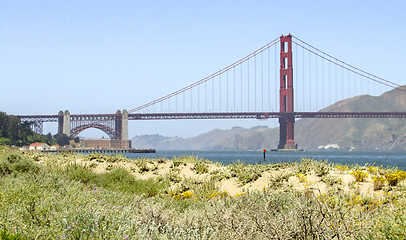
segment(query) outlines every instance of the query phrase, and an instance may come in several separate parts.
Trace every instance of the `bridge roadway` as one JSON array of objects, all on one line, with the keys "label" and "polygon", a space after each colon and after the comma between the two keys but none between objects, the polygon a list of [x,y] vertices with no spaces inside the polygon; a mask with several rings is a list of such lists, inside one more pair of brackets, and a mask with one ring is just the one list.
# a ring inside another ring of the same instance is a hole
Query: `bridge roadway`
[{"label": "bridge roadway", "polygon": [[[26,121],[35,120],[43,122],[58,122],[59,119],[63,117],[63,115],[17,115],[21,120],[22,121]],[[94,119],[103,120],[112,119],[118,114],[74,114],[69,116],[74,120],[77,119],[84,120],[91,119],[96,120]]]},{"label": "bridge roadway", "polygon": [[[295,118],[406,118],[406,112],[293,112],[289,113],[283,112],[228,112],[206,113],[141,113],[129,114],[125,111],[122,115],[120,111],[115,114],[88,114],[70,115],[68,111],[64,113],[56,115],[19,115],[22,122],[28,121],[33,123],[31,127],[36,133],[43,134],[43,122],[58,122],[58,133],[63,133],[69,136],[77,137],[79,133],[88,128],[96,128],[106,133],[112,139],[126,141],[119,144],[129,144],[128,133],[128,120],[165,120],[188,119],[259,119],[278,118],[280,123],[284,120],[291,120],[292,129]],[[286,143],[284,143],[286,137],[283,133],[288,132],[283,130],[286,125],[281,127],[281,134],[280,139],[283,139],[283,144],[278,144],[278,149],[285,149]],[[293,149],[298,148],[294,143],[289,145]]]},{"label": "bridge roadway", "polygon": [[296,112],[292,113],[272,112],[243,112],[231,113],[224,112],[220,113],[146,113],[128,114],[128,120],[159,120],[182,119],[256,119],[279,118],[284,118],[290,115],[294,115],[295,118],[406,118],[406,112]]},{"label": "bridge roadway", "polygon": [[[292,113],[274,112],[221,112],[217,113],[144,113],[128,114],[128,120],[160,120],[183,119],[257,119],[278,118],[282,118],[293,114],[295,118],[406,118],[406,112],[296,112]],[[42,122],[58,122],[60,115],[18,115],[22,121],[38,120]],[[101,120],[114,116],[116,114],[77,114],[75,115],[71,115],[72,118],[98,118]]]}]

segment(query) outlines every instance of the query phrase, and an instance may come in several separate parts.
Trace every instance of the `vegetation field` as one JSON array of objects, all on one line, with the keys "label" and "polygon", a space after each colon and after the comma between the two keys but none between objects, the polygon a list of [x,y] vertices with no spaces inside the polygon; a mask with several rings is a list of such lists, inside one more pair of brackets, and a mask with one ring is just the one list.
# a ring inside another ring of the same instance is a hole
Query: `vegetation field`
[{"label": "vegetation field", "polygon": [[0,239],[7,239],[403,239],[406,235],[406,197],[405,172],[392,168],[382,168],[378,166],[360,166],[336,165],[323,161],[304,159],[298,162],[261,165],[248,165],[239,161],[226,166],[192,156],[186,156],[170,159],[128,159],[119,155],[104,155],[92,154],[87,156],[63,153],[54,155],[31,152],[21,152],[4,149],[0,151]]}]

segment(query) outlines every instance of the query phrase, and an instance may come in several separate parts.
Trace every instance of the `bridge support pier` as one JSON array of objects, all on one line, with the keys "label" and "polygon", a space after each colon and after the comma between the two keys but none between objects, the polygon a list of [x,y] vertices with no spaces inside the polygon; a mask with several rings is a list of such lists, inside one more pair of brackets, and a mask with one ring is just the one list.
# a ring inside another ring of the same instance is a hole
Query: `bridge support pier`
[{"label": "bridge support pier", "polygon": [[292,48],[292,37],[289,33],[289,35],[280,37],[281,48],[280,57],[280,113],[286,113],[286,116],[279,118],[280,128],[280,141],[278,145],[278,149],[297,149],[294,138],[294,124],[295,120],[294,115],[294,106],[293,83],[293,71]]},{"label": "bridge support pier", "polygon": [[124,109],[122,113],[122,140],[129,140],[128,133],[128,111]]},{"label": "bridge support pier", "polygon": [[279,118],[280,132],[280,140],[278,145],[278,149],[284,149],[286,144],[287,135],[286,122],[286,118]]},{"label": "bridge support pier", "polygon": [[124,109],[122,112],[119,110],[116,111],[115,130],[118,134],[119,139],[124,140],[128,140],[128,111]]},{"label": "bridge support pier", "polygon": [[117,110],[115,114],[116,114],[115,121],[115,125],[116,139],[122,139],[122,112],[119,110]]},{"label": "bridge support pier", "polygon": [[294,125],[295,119],[293,114],[289,114],[286,119],[286,133],[287,137],[285,147],[283,148],[288,149],[297,149],[297,144],[295,143],[294,136]]},{"label": "bridge support pier", "polygon": [[71,125],[70,114],[68,110],[65,110],[63,117],[63,129],[62,133],[68,136],[71,136]]},{"label": "bridge support pier", "polygon": [[63,111],[59,111],[58,116],[58,134],[62,134],[63,132],[63,127],[64,115]]}]

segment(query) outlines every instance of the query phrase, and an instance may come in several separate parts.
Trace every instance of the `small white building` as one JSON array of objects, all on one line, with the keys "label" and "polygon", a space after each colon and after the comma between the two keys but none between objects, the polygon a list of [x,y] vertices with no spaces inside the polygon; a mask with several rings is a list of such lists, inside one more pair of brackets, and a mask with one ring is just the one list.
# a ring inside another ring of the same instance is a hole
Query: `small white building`
[{"label": "small white building", "polygon": [[50,150],[57,150],[61,149],[60,145],[54,145],[50,147]]},{"label": "small white building", "polygon": [[38,151],[45,150],[49,150],[49,145],[48,145],[45,143],[32,143],[29,148],[29,150],[40,150]]},{"label": "small white building", "polygon": [[30,146],[26,145],[28,146],[24,146],[19,149],[23,151],[25,150],[29,150]]}]

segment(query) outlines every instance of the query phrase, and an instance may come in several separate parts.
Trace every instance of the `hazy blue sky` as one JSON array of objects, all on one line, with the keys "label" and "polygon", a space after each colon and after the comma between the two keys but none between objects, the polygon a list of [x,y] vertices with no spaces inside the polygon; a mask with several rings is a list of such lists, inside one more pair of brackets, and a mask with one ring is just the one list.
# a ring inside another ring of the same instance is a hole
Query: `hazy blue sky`
[{"label": "hazy blue sky", "polygon": [[[404,44],[406,37],[406,1],[202,1],[75,1],[38,1],[0,0],[0,110],[12,114],[57,114],[59,110],[69,110],[71,114],[86,113],[114,113],[119,109],[131,109],[168,94],[205,77],[243,57],[281,35],[290,33],[326,52],[359,68],[399,84],[405,84],[404,70],[406,51]],[[163,135],[189,137],[217,128],[225,129],[234,126],[250,127],[258,125],[277,126],[276,120],[259,121],[255,120],[203,120],[170,121],[130,122],[130,136],[159,133]],[[85,130],[81,136],[101,137],[107,135],[97,130]],[[46,124],[45,131],[56,133],[56,124]]]}]

